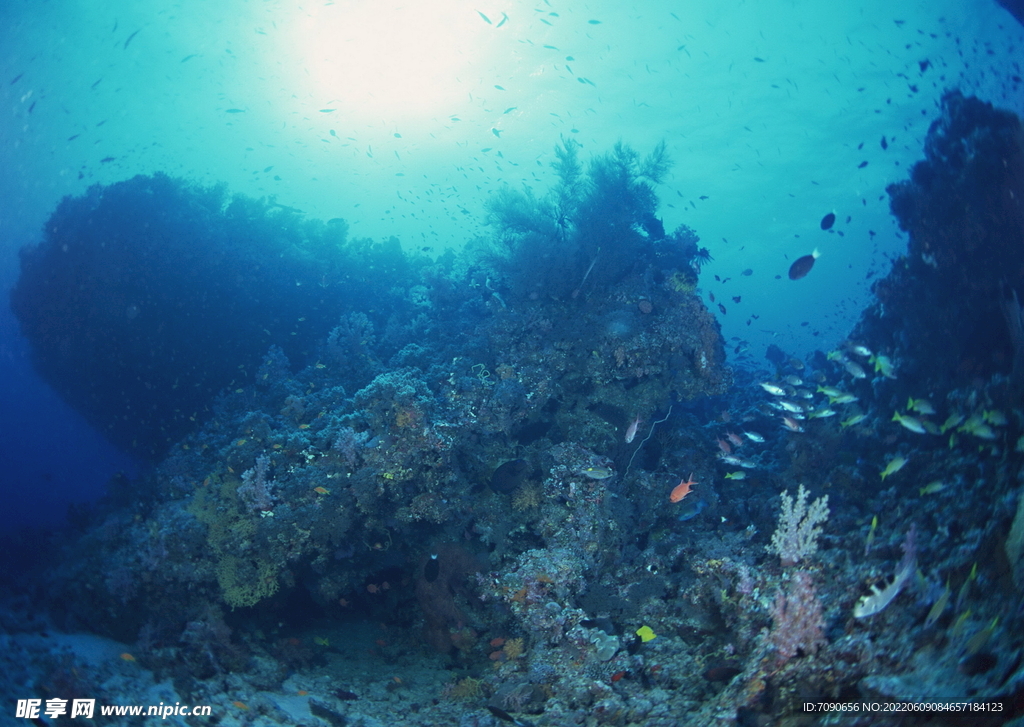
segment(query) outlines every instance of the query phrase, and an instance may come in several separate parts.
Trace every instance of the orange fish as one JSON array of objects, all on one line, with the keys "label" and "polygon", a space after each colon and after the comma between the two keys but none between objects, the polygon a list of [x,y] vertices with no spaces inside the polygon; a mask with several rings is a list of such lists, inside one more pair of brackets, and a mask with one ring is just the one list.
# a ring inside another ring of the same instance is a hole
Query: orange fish
[{"label": "orange fish", "polygon": [[692,480],[692,471],[686,481],[681,481],[680,484],[675,487],[670,494],[670,501],[674,503],[680,502],[683,499],[691,492],[691,486],[697,484],[697,482]]},{"label": "orange fish", "polygon": [[135,662],[136,660],[132,654],[126,652],[120,654],[120,658],[125,661],[130,662]]},{"label": "orange fish", "polygon": [[240,709],[248,711],[249,707],[244,703],[240,701],[233,701],[232,704],[236,707]]},{"label": "orange fish", "polygon": [[329,492],[331,491],[326,488],[321,486],[318,486],[312,489],[319,494],[324,495],[331,493]]},{"label": "orange fish", "polygon": [[308,695],[308,691],[306,690],[298,690],[297,693],[298,696],[304,696]]},{"label": "orange fish", "polygon": [[379,588],[376,584],[375,584],[370,583],[367,587],[367,591],[372,594],[374,594],[378,593],[380,589]]}]

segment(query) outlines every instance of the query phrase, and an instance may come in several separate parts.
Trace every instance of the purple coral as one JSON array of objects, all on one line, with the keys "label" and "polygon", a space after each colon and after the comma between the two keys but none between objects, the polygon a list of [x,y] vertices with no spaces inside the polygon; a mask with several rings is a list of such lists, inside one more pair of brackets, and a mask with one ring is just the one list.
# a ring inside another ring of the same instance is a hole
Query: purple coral
[{"label": "purple coral", "polygon": [[806,654],[812,654],[825,644],[823,610],[810,576],[807,572],[798,571],[792,575],[788,592],[779,591],[771,612],[774,624],[769,637],[771,643],[776,649],[780,665],[786,662],[801,650]]}]

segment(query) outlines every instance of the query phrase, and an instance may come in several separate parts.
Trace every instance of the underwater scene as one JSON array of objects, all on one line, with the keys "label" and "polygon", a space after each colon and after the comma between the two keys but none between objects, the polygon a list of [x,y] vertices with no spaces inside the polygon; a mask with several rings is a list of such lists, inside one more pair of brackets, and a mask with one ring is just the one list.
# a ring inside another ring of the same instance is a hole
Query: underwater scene
[{"label": "underwater scene", "polygon": [[1024,3],[976,0],[894,3],[445,0],[113,1],[9,0],[0,10],[3,173],[0,177],[0,562],[0,725],[609,727],[1024,724]]}]

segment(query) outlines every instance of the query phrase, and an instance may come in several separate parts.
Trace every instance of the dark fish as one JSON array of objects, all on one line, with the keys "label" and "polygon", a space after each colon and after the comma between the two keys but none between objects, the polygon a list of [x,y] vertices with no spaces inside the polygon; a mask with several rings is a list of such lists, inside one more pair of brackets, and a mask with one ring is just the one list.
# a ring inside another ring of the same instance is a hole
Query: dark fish
[{"label": "dark fish", "polygon": [[814,250],[812,254],[803,256],[797,259],[791,266],[788,273],[791,280],[797,280],[806,276],[812,269],[815,261],[820,255],[819,250]]},{"label": "dark fish", "polygon": [[823,217],[820,223],[821,230],[827,230],[831,228],[835,222],[837,216],[833,213],[829,213]]},{"label": "dark fish", "polygon": [[72,141],[80,136],[80,134],[76,134],[69,137],[68,137],[67,141]]},{"label": "dark fish", "polygon": [[759,57],[754,57],[753,60],[755,60],[757,62],[761,63],[765,62],[765,60]]},{"label": "dark fish", "polygon": [[487,704],[487,709],[496,717],[500,719],[511,723],[520,727],[533,727],[533,723],[523,720],[518,719],[512,716],[507,712],[499,708]]},{"label": "dark fish", "polygon": [[33,102],[28,109],[28,113],[31,114],[34,109],[37,102],[35,101],[33,101]]},{"label": "dark fish", "polygon": [[11,80],[9,85],[13,85],[19,80],[23,77],[24,73],[21,73]]},{"label": "dark fish", "polygon": [[123,49],[126,49],[133,38],[139,33],[141,29],[134,31],[126,40],[124,44]]},{"label": "dark fish", "polygon": [[183,58],[180,62],[183,63],[197,56],[197,54],[190,54]]},{"label": "dark fish", "polygon": [[92,84],[90,88],[93,89],[104,79],[101,78]]},{"label": "dark fish", "polygon": [[885,151],[888,147],[888,143],[884,135],[881,139],[881,148]]},{"label": "dark fish", "polygon": [[431,583],[435,582],[439,575],[439,569],[438,554],[431,554],[424,567],[424,578],[426,582]]},{"label": "dark fish", "polygon": [[712,303],[716,302],[716,297],[715,299],[714,293],[709,291],[709,298]]},{"label": "dark fish", "polygon": [[718,307],[720,311],[723,315],[725,315],[727,311],[724,305],[720,303],[718,303]]},{"label": "dark fish", "polygon": [[101,159],[99,163],[108,163],[113,161],[117,158],[110,156],[108,156]]},{"label": "dark fish", "polygon": [[732,296],[732,298],[733,302],[739,304],[741,301],[741,296]]},{"label": "dark fish", "polygon": [[863,161],[858,165],[858,169],[861,169],[866,167],[867,165],[868,167],[868,163],[867,161]]},{"label": "dark fish", "polygon": [[753,274],[753,270],[748,268],[743,271],[742,271],[741,275],[745,276],[749,276]]},{"label": "dark fish", "polygon": [[524,459],[515,459],[503,463],[494,470],[490,480],[491,489],[497,492],[512,493],[530,474],[531,467],[528,461]]}]

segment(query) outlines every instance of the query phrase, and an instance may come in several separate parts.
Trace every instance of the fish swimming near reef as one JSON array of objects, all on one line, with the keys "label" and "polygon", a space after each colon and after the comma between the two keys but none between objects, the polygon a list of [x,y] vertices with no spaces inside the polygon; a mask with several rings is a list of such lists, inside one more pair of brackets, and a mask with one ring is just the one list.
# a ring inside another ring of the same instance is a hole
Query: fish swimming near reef
[{"label": "fish swimming near reef", "polygon": [[821,254],[816,248],[811,254],[803,256],[794,261],[789,270],[788,275],[791,280],[797,280],[803,278],[810,272],[814,265],[815,261]]}]

